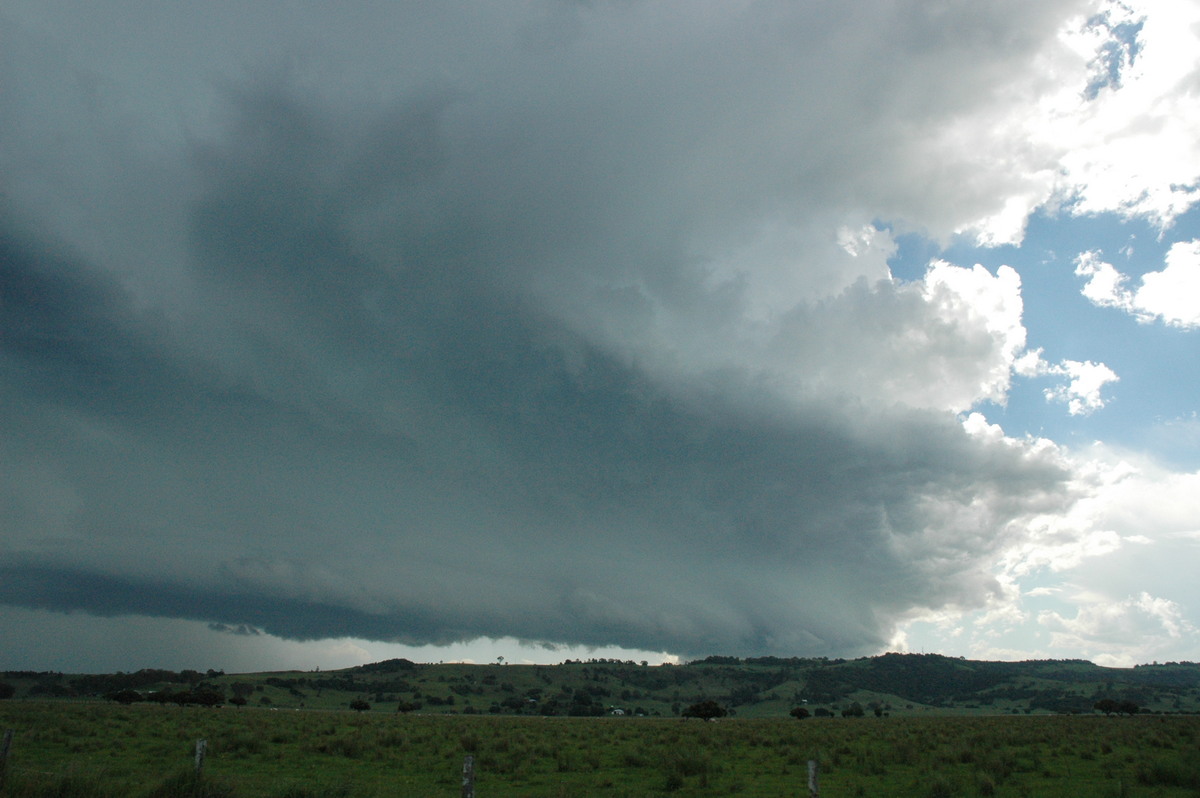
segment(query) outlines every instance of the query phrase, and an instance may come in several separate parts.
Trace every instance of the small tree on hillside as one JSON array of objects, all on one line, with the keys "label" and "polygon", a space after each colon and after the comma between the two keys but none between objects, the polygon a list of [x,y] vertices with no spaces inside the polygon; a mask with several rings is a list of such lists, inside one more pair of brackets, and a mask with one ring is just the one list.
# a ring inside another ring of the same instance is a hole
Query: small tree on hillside
[{"label": "small tree on hillside", "polygon": [[362,699],[355,699],[349,703],[349,708],[357,712],[362,712],[370,709],[370,704],[366,701]]},{"label": "small tree on hillside", "polygon": [[247,698],[255,692],[255,684],[248,682],[236,682],[231,685],[230,689],[234,696]]},{"label": "small tree on hillside", "polygon": [[188,690],[181,690],[183,691],[171,692],[167,699],[181,707],[189,704],[194,703],[192,691]]},{"label": "small tree on hillside", "polygon": [[213,707],[219,706],[225,702],[226,698],[222,691],[212,687],[204,686],[206,687],[200,687],[192,691],[192,702],[202,706]]},{"label": "small tree on hillside", "polygon": [[1131,700],[1124,700],[1119,703],[1117,708],[1119,712],[1132,716],[1139,713],[1141,709],[1137,703]]},{"label": "small tree on hillside", "polygon": [[796,719],[801,720],[808,718],[810,715],[809,710],[804,707],[798,706],[790,710],[789,714]]}]

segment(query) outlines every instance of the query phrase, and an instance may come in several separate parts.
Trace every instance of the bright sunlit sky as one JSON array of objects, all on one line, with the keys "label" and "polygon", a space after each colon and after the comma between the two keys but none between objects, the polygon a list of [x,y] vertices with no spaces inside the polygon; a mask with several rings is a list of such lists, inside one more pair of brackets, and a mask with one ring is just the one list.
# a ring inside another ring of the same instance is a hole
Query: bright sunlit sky
[{"label": "bright sunlit sky", "polygon": [[334,668],[385,659],[554,662],[591,656],[664,662],[714,654],[846,657],[916,650],[982,659],[1085,658],[1106,665],[1200,659],[1200,417],[1200,7],[1193,2],[1084,0],[645,2],[638,0],[400,3],[3,0],[0,28],[0,669],[67,670]]}]

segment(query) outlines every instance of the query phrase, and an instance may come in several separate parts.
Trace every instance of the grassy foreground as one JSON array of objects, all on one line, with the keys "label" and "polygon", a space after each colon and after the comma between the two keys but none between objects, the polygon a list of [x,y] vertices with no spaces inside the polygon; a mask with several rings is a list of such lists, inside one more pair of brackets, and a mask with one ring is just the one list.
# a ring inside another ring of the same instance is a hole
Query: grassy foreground
[{"label": "grassy foreground", "polygon": [[[506,796],[807,795],[807,760],[819,760],[821,796],[1172,796],[1200,796],[1200,716],[1031,716],[892,718],[733,719],[710,723],[672,719],[451,716],[189,707],[29,701],[0,701],[0,729],[15,730],[1,796],[105,798],[189,796],[286,798],[416,796],[459,796],[464,754],[475,755],[478,798]],[[193,777],[193,752],[199,737],[208,743],[203,779]]]}]

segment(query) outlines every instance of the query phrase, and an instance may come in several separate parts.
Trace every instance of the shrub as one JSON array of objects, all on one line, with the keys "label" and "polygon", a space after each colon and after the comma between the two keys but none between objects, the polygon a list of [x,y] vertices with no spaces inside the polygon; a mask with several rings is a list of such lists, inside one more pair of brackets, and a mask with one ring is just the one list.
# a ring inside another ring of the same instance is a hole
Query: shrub
[{"label": "shrub", "polygon": [[280,792],[276,794],[276,798],[345,798],[351,794],[351,788],[346,784],[340,784],[329,786],[314,786],[298,784],[292,784],[284,787]]},{"label": "shrub", "polygon": [[1158,758],[1141,764],[1137,771],[1137,779],[1139,783],[1148,786],[1159,786],[1200,789],[1200,766],[1195,763],[1185,763],[1179,759],[1169,758]]},{"label": "shrub", "polygon": [[40,780],[29,781],[15,779],[5,787],[4,794],[16,796],[34,796],[34,798],[117,798],[116,794],[109,788],[104,785],[102,779],[93,774],[86,776],[76,772],[70,772],[60,775],[39,774]]},{"label": "shrub", "polygon": [[951,784],[943,776],[936,776],[930,783],[927,794],[929,798],[953,798],[955,792]]},{"label": "shrub", "polygon": [[621,755],[621,760],[626,767],[644,767],[649,766],[650,762],[646,755],[639,750],[633,749],[625,749]]},{"label": "shrub", "polygon": [[181,771],[175,775],[168,778],[153,788],[146,794],[144,798],[234,798],[234,791],[227,785],[202,774],[198,775],[191,769]]}]

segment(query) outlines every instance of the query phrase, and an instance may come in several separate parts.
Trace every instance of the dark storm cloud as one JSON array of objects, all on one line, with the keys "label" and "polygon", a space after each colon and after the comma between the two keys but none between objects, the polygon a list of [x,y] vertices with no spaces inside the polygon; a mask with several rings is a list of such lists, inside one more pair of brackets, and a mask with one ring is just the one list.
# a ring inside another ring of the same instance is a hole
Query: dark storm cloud
[{"label": "dark storm cloud", "polygon": [[[39,468],[71,495],[69,514],[8,487],[22,534],[8,540],[0,599],[20,606],[172,616],[254,627],[299,640],[341,635],[412,642],[445,642],[487,635],[679,650],[857,652],[880,646],[890,620],[913,606],[978,599],[987,591],[984,557],[1006,541],[1005,524],[1054,494],[1062,472],[1004,445],[982,446],[951,419],[927,412],[793,406],[732,374],[669,385],[583,341],[563,325],[502,294],[480,292],[448,272],[432,283],[420,268],[383,277],[364,268],[331,236],[259,218],[253,258],[233,238],[201,247],[201,263],[227,256],[227,274],[208,268],[214,291],[248,308],[218,317],[253,363],[168,361],[175,342],[154,338],[117,289],[68,261],[38,258],[9,245],[4,300],[13,321],[4,340],[9,373],[23,376],[5,423],[10,469]],[[293,245],[271,242],[294,231],[311,244],[299,274],[261,259]],[[197,238],[213,222],[210,207],[263,207],[252,198],[209,199],[200,204]],[[368,284],[376,292],[369,305],[346,295]],[[277,214],[311,202],[300,195]]]},{"label": "dark storm cloud", "polygon": [[4,300],[2,326],[5,355],[26,365],[30,379],[51,383],[45,390],[67,389],[80,394],[93,394],[113,378],[124,379],[124,373],[141,369],[146,359],[142,342],[135,340],[131,311],[121,289],[110,278],[85,271],[45,251],[38,251],[8,232],[0,232],[0,294]]},{"label": "dark storm cloud", "polygon": [[101,616],[141,615],[201,620],[228,618],[239,620],[236,626],[214,621],[208,628],[240,635],[261,635],[256,626],[268,628],[275,634],[301,640],[319,639],[335,634],[349,633],[370,639],[393,639],[398,628],[405,630],[404,638],[427,643],[443,634],[443,619],[421,617],[421,613],[396,613],[385,618],[342,607],[326,606],[298,601],[224,592],[206,592],[184,589],[174,585],[145,581],[131,582],[87,572],[14,567],[0,571],[0,600],[17,606],[60,611],[83,610]]},{"label": "dark storm cloud", "polygon": [[[343,635],[418,643],[500,636],[683,652],[842,654],[875,651],[908,612],[950,604],[977,606],[996,588],[989,567],[1030,515],[1067,502],[1066,472],[1048,453],[968,434],[952,414],[866,399],[852,391],[790,392],[806,373],[833,373],[824,359],[871,347],[870,333],[845,346],[804,329],[823,320],[874,317],[937,322],[912,293],[849,276],[807,251],[787,270],[715,279],[712,260],[765,217],[819,215],[851,203],[842,185],[866,185],[880,131],[844,124],[861,112],[796,76],[817,57],[803,45],[845,22],[816,15],[806,25],[773,3],[797,40],[767,36],[752,16],[735,18],[731,36],[692,22],[681,33],[651,14],[665,51],[631,36],[626,7],[579,8],[521,26],[513,51],[474,53],[464,80],[442,54],[410,81],[388,76],[386,101],[364,102],[364,88],[310,87],[306,75],[221,82],[223,127],[187,138],[187,158],[146,190],[175,198],[155,224],[179,209],[177,239],[123,211],[119,247],[62,246],[43,228],[8,223],[0,243],[4,418],[0,602],[34,608],[186,618],[305,640]],[[750,323],[750,282],[768,297],[801,291],[780,303],[801,354],[786,380],[765,366],[708,351],[736,345]],[[161,299],[136,261],[140,234],[173,256],[160,265],[171,296]],[[949,113],[971,103],[966,89],[937,101],[910,97],[922,113]],[[843,139],[810,133],[822,113],[847,131]],[[802,311],[808,289],[825,298],[819,313]],[[915,191],[903,175],[874,192]],[[786,66],[753,57],[763,40]],[[1005,40],[1018,54],[1034,42],[1015,33]],[[863,41],[841,43],[866,58]],[[949,22],[983,24],[965,12]]]}]

